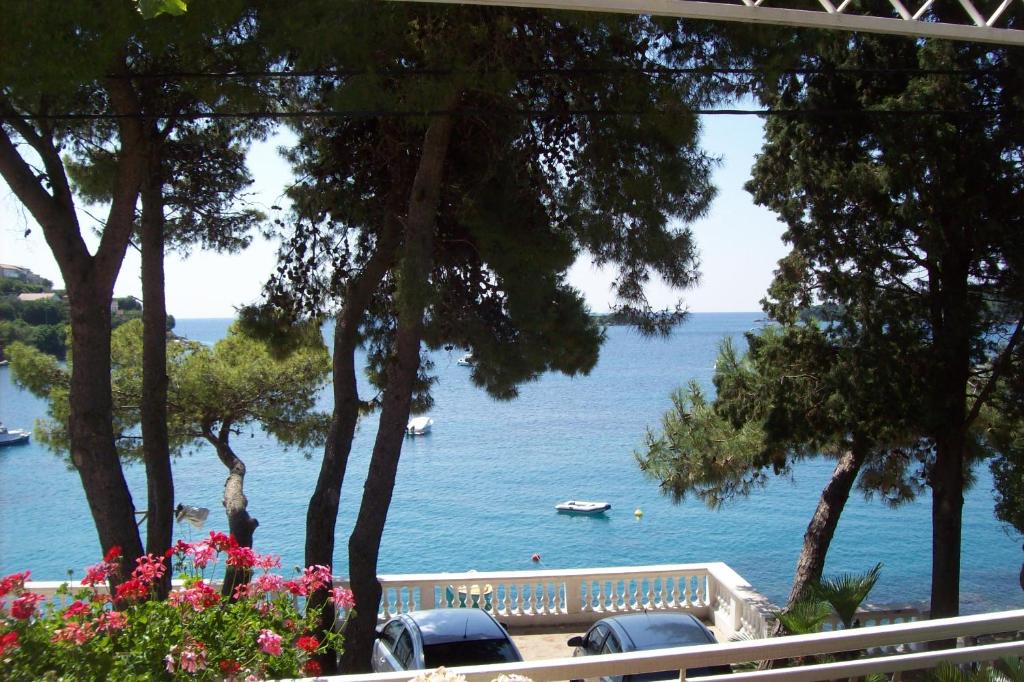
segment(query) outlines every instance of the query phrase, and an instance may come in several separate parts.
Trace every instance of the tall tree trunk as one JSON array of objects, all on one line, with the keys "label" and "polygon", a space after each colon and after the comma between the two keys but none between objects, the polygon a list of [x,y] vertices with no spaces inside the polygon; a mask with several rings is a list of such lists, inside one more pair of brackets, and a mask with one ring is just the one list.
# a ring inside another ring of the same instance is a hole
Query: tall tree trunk
[{"label": "tall tree trunk", "polygon": [[[172,544],[174,511],[174,489],[168,439],[167,416],[167,325],[164,265],[164,235],[165,223],[162,188],[162,171],[159,156],[151,148],[149,170],[142,186],[141,253],[141,271],[143,302],[143,364],[141,414],[141,425],[147,482],[148,508],[146,535],[146,552],[162,557]],[[171,571],[167,571],[158,588],[160,598],[165,597],[170,588]]]},{"label": "tall tree trunk", "polygon": [[935,459],[927,480],[932,490],[932,568],[930,606],[932,619],[959,615],[959,595],[963,497],[967,423],[967,392],[970,379],[971,341],[974,325],[968,286],[970,255],[969,226],[956,225],[943,229],[940,265],[928,274],[932,289],[932,312],[934,362],[931,369],[934,427]]},{"label": "tall tree trunk", "polygon": [[425,134],[422,153],[410,193],[409,208],[405,223],[405,241],[397,279],[395,299],[397,314],[394,354],[387,366],[387,380],[376,438],[356,524],[348,541],[350,578],[356,602],[356,613],[345,628],[346,644],[341,666],[348,673],[368,672],[381,593],[376,574],[380,544],[392,495],[407,422],[410,414],[412,394],[419,368],[424,312],[429,295],[428,286],[433,259],[433,234],[441,191],[444,163],[453,123],[450,116],[434,117]]},{"label": "tall tree trunk", "polygon": [[135,519],[135,509],[114,443],[112,412],[110,343],[110,294],[96,291],[85,282],[74,285],[75,295],[68,286],[72,335],[74,340],[70,392],[69,432],[71,459],[80,477],[103,551],[119,546],[123,552],[125,574],[114,578],[114,583],[120,582],[135,565],[134,559],[142,555],[142,545]]},{"label": "tall tree trunk", "polygon": [[[393,253],[400,230],[396,220],[389,220],[389,225],[364,270],[348,287],[344,307],[336,321],[332,356],[334,408],[317,484],[308,506],[306,526],[305,566],[322,565],[330,566],[333,574],[336,526],[342,488],[360,409],[356,372],[355,351],[358,344],[358,329],[374,290],[378,287],[394,258]],[[334,627],[336,612],[328,598],[328,590],[322,589],[309,596],[309,608],[321,608],[320,629],[327,632]],[[336,672],[336,653],[326,652],[317,658],[325,674]]]},{"label": "tall tree trunk", "polygon": [[[235,454],[229,444],[230,424],[224,423],[216,435],[206,429],[206,437],[214,446],[219,459],[228,469],[229,473],[225,482],[223,501],[230,533],[240,546],[252,548],[254,533],[259,524],[258,520],[250,516],[247,510],[247,499],[244,493],[244,479],[246,472],[245,464]],[[225,574],[221,596],[232,599],[237,586],[246,584],[251,580],[252,570],[229,566],[225,570]]]},{"label": "tall tree trunk", "polygon": [[810,583],[821,578],[830,544],[832,540],[840,518],[855,481],[867,456],[866,448],[860,443],[855,442],[854,446],[840,457],[828,482],[823,489],[814,514],[805,532],[800,556],[797,563],[794,579],[787,603],[791,604],[802,597]]}]

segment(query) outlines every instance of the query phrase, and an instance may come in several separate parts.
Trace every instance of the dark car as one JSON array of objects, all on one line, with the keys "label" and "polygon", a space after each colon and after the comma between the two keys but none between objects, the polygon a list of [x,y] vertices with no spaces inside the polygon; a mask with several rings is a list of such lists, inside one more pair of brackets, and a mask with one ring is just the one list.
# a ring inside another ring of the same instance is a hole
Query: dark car
[{"label": "dark car", "polygon": [[378,637],[374,644],[372,666],[375,672],[475,665],[522,661],[522,656],[503,627],[486,611],[476,608],[445,608],[410,612],[394,617],[378,629]]},{"label": "dark car", "polygon": [[[606,618],[596,622],[585,635],[571,638],[567,644],[575,648],[573,656],[608,654],[717,643],[715,637],[707,627],[692,615],[683,613],[637,613]],[[648,682],[679,679],[679,670],[665,671],[599,678],[604,681],[615,682]],[[721,674],[730,674],[733,670],[727,665],[687,669],[687,677]]]}]

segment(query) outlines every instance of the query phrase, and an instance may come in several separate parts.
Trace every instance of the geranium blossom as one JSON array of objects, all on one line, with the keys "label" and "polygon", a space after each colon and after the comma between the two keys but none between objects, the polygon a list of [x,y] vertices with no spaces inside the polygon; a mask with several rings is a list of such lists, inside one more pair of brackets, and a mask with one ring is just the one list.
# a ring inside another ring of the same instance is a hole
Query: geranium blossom
[{"label": "geranium blossom", "polygon": [[147,554],[135,560],[137,565],[132,574],[132,578],[138,580],[145,585],[149,585],[163,576],[167,569],[163,557],[157,557],[151,554]]},{"label": "geranium blossom", "polygon": [[282,648],[281,644],[282,640],[281,636],[268,629],[261,629],[257,640],[260,650],[268,654],[275,656],[279,656],[282,652]]},{"label": "geranium blossom", "polygon": [[128,618],[125,613],[118,611],[107,611],[102,614],[93,622],[97,632],[109,632],[126,629],[128,622]]},{"label": "geranium blossom", "polygon": [[298,638],[296,642],[296,647],[311,654],[319,648],[320,644],[316,637],[309,635],[305,635]]},{"label": "geranium blossom", "polygon": [[187,546],[186,553],[192,557],[193,564],[200,569],[204,569],[216,556],[217,551],[212,543],[204,540]]},{"label": "geranium blossom", "polygon": [[179,664],[182,670],[191,674],[206,667],[205,649],[202,644],[198,642],[194,642],[182,651],[179,658]]},{"label": "geranium blossom", "polygon": [[350,609],[355,607],[355,600],[353,592],[349,589],[341,587],[332,588],[330,597],[333,603],[340,608],[345,609]]},{"label": "geranium blossom", "polygon": [[238,673],[241,669],[241,665],[239,661],[232,659],[226,659],[219,661],[218,665],[222,673],[228,676],[232,676]]},{"label": "geranium blossom", "polygon": [[0,597],[3,597],[13,591],[20,591],[24,586],[25,581],[30,577],[30,571],[23,571],[25,572],[12,574],[0,579]]},{"label": "geranium blossom", "polygon": [[17,632],[13,631],[9,631],[0,635],[0,657],[8,651],[16,649],[19,645],[19,636]]},{"label": "geranium blossom", "polygon": [[257,554],[249,547],[238,546],[228,550],[227,565],[239,568],[252,568],[255,564]]},{"label": "geranium blossom", "polygon": [[89,641],[94,635],[91,623],[80,623],[72,621],[67,623],[65,627],[57,629],[52,636],[51,641],[56,642],[71,642],[77,645],[82,645]]},{"label": "geranium blossom", "polygon": [[80,600],[77,600],[70,604],[63,614],[63,619],[69,619],[82,614],[87,613],[91,610],[88,604]]},{"label": "geranium blossom", "polygon": [[304,673],[309,676],[314,677],[319,676],[322,672],[322,667],[318,661],[314,660],[310,660],[305,663],[304,668]]},{"label": "geranium blossom", "polygon": [[115,590],[115,598],[119,600],[141,600],[146,598],[149,594],[149,590],[148,586],[138,579],[132,578],[118,585]]},{"label": "geranium blossom", "polygon": [[39,602],[44,601],[46,598],[42,595],[29,592],[24,592],[11,603],[10,613],[15,619],[24,620],[28,618],[35,612],[36,606]]},{"label": "geranium blossom", "polygon": [[253,591],[257,593],[276,593],[284,590],[284,580],[280,575],[267,573],[259,575],[255,578],[252,584]]},{"label": "geranium blossom", "polygon": [[168,599],[172,604],[179,605],[188,604],[196,612],[200,612],[220,602],[220,594],[206,583],[201,581],[190,588],[183,590],[179,590],[172,592],[168,595]]}]

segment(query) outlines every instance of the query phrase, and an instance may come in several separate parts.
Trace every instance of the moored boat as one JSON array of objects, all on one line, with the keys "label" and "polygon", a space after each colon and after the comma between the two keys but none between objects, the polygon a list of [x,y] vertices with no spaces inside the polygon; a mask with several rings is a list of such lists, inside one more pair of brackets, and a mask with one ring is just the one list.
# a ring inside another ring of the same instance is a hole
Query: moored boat
[{"label": "moored boat", "polygon": [[574,500],[570,500],[557,504],[554,508],[561,513],[588,514],[600,514],[610,509],[611,505],[606,502]]},{"label": "moored boat", "polygon": [[30,435],[28,431],[18,429],[10,430],[0,423],[0,446],[22,444],[28,442]]},{"label": "moored boat", "polygon": [[423,435],[429,433],[433,424],[433,420],[431,418],[423,416],[424,417],[415,417],[409,421],[405,432],[409,435]]}]

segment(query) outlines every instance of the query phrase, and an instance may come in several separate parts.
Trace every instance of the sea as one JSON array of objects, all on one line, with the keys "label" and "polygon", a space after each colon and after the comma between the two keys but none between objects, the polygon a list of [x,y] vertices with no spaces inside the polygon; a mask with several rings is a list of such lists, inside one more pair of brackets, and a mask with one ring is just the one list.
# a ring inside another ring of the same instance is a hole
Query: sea
[{"label": "sea", "polygon": [[[805,530],[834,462],[820,457],[797,464],[791,478],[772,479],[765,488],[714,511],[695,498],[676,504],[637,468],[635,457],[649,428],[657,430],[674,392],[693,378],[709,390],[719,344],[728,337],[743,347],[743,334],[764,324],[758,313],[695,313],[667,339],[647,339],[628,327],[609,327],[598,365],[586,377],[549,374],[523,386],[517,400],[496,402],[471,383],[469,368],[457,364],[462,349],[431,353],[437,379],[431,434],[406,438],[378,565],[381,574],[479,570],[529,570],[723,561],[766,596],[780,604],[787,595]],[[99,545],[78,477],[61,453],[52,453],[33,439],[28,445],[0,449],[0,574],[29,569],[34,580],[77,578],[100,557]],[[924,604],[929,596],[931,531],[929,495],[895,510],[855,493],[843,514],[826,564],[826,575],[863,571],[881,561],[882,575],[869,600],[877,604]],[[318,473],[320,452],[288,452],[256,427],[233,436],[232,445],[247,466],[245,489],[251,513],[261,522],[254,539],[257,551],[281,555],[285,573],[302,564],[306,507]],[[986,465],[980,465],[964,506],[961,597],[963,613],[1024,607],[1024,595],[1017,579],[1022,564],[1021,537],[994,519],[992,481]],[[204,528],[177,523],[177,536],[188,541],[227,527],[220,502],[226,472],[210,447],[201,446],[174,461],[176,497],[182,503],[211,509]],[[335,565],[345,572],[347,543],[362,491],[378,418],[365,417],[356,435],[341,502]],[[9,366],[0,368],[0,421],[12,428],[29,428],[46,414],[46,404],[14,384]],[[225,335],[229,319],[178,319],[176,333],[211,345]],[[553,505],[568,499],[601,500],[613,505],[605,516],[585,517],[557,514]],[[146,507],[143,466],[128,465],[125,472],[138,509]],[[318,407],[330,410],[330,391],[320,393]]]}]

